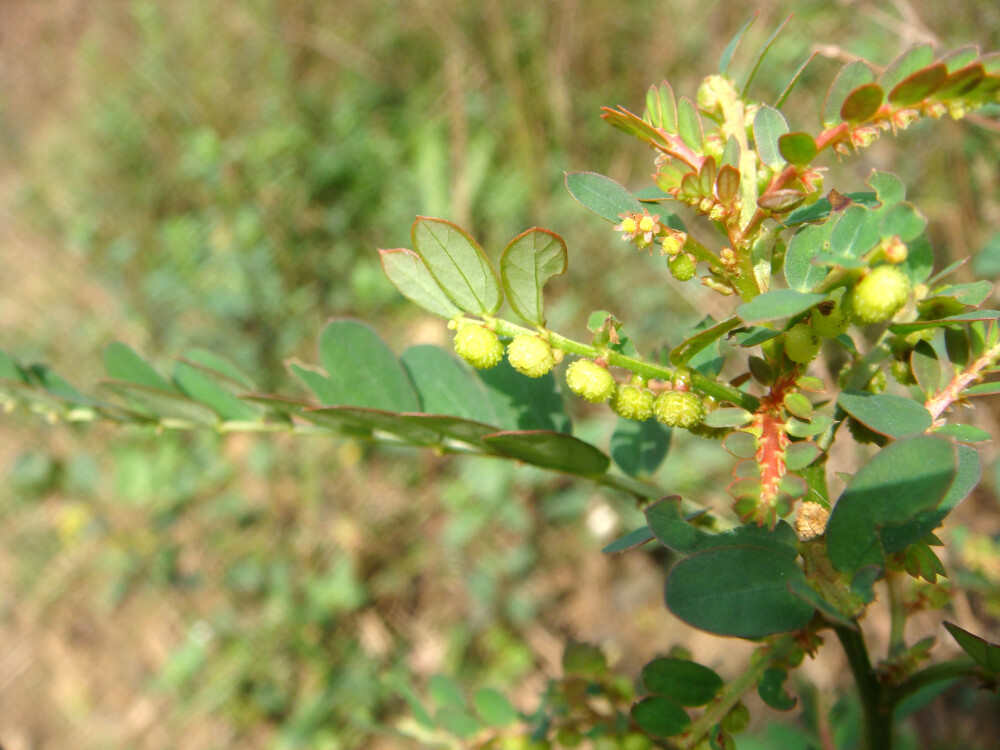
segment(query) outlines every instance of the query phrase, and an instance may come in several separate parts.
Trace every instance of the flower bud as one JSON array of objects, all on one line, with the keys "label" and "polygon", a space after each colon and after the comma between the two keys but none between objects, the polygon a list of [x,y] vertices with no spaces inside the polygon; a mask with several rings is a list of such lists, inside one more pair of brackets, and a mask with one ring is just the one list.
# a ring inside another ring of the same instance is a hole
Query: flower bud
[{"label": "flower bud", "polygon": [[650,391],[631,385],[621,385],[616,390],[609,404],[615,413],[624,418],[636,421],[644,421],[650,418],[653,412],[654,396]]},{"label": "flower bud", "polygon": [[609,371],[592,361],[585,359],[579,359],[570,364],[566,372],[566,382],[572,392],[592,403],[602,403],[612,396],[615,386],[615,380]]},{"label": "flower bud", "polygon": [[488,369],[493,367],[501,361],[504,349],[495,332],[479,325],[465,323],[459,325],[455,335],[454,344],[455,351],[472,366],[478,369]]},{"label": "flower bud", "polygon": [[706,417],[706,409],[702,400],[697,394],[689,391],[675,391],[666,392],[657,397],[654,403],[654,412],[657,420],[666,425],[672,427],[690,428],[700,423]]}]

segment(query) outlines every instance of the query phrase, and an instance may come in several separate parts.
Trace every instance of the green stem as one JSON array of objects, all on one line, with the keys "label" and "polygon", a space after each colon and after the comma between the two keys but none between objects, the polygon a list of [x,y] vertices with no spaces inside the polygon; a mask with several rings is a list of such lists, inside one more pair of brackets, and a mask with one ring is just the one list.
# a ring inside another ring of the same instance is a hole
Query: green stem
[{"label": "green stem", "polygon": [[906,620],[906,612],[898,588],[900,584],[896,575],[889,573],[886,577],[886,583],[888,591],[888,600],[890,612],[890,630],[888,652],[890,659],[906,650],[904,641]]},{"label": "green stem", "polygon": [[[601,348],[570,339],[550,331],[546,331],[547,339],[551,346],[564,352],[594,359],[601,356],[609,365],[623,368],[648,379],[671,380],[677,371],[673,368],[652,363],[605,348]],[[757,410],[758,402],[756,398],[729,385],[707,377],[693,370],[690,375],[692,385],[698,390],[719,400],[735,404],[751,411]],[[505,336],[538,335],[536,331],[496,317],[492,322],[497,333]]]},{"label": "green stem", "polygon": [[839,625],[832,626],[844,650],[853,676],[857,685],[862,709],[862,750],[891,750],[893,741],[893,716],[891,700],[871,664],[866,645],[860,631],[855,631]]}]

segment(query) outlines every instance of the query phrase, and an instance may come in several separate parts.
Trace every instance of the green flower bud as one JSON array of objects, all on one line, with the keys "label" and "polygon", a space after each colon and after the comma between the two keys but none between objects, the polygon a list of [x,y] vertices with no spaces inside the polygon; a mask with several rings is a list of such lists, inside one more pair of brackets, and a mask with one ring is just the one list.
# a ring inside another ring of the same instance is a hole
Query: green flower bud
[{"label": "green flower bud", "polygon": [[680,253],[669,260],[668,264],[671,274],[679,281],[687,281],[693,278],[696,272],[696,267],[693,259],[688,253]]},{"label": "green flower bud", "polygon": [[810,325],[803,323],[799,323],[792,327],[785,335],[785,354],[791,361],[801,364],[806,364],[812,361],[818,354],[821,342],[820,337]]},{"label": "green flower bud", "polygon": [[488,369],[493,367],[501,361],[504,349],[495,332],[479,325],[465,323],[459,325],[454,341],[455,351],[472,366],[478,369]]},{"label": "green flower bud", "polygon": [[654,396],[650,391],[631,385],[622,385],[617,388],[611,400],[610,405],[613,411],[624,418],[636,421],[644,421],[650,418],[653,413]]},{"label": "green flower bud", "polygon": [[668,391],[657,397],[654,403],[654,412],[657,420],[666,425],[672,427],[690,428],[700,423],[706,417],[706,408],[701,398],[695,393],[688,391]]},{"label": "green flower bud", "polygon": [[847,330],[849,322],[848,316],[845,311],[842,302],[838,300],[828,299],[813,308],[811,315],[812,327],[817,334],[824,338],[834,338],[842,334]]},{"label": "green flower bud", "polygon": [[508,344],[507,351],[508,360],[512,367],[524,375],[534,378],[541,377],[550,371],[555,364],[555,360],[551,347],[537,335],[519,335]]},{"label": "green flower bud", "polygon": [[588,401],[592,403],[601,403],[610,398],[615,388],[615,380],[609,371],[592,361],[585,359],[579,359],[570,364],[566,372],[566,381],[571,391]]},{"label": "green flower bud", "polygon": [[869,325],[887,321],[906,304],[910,288],[910,281],[896,266],[884,265],[871,270],[855,287],[851,295],[852,320],[859,325]]}]

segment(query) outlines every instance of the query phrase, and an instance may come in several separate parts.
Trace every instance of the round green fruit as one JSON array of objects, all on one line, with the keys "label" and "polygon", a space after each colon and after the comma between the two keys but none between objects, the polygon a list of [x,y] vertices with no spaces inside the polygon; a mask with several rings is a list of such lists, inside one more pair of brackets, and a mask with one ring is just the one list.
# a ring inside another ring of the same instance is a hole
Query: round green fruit
[{"label": "round green fruit", "polygon": [[674,278],[680,281],[687,281],[693,278],[696,272],[696,264],[692,257],[686,253],[680,253],[668,261],[669,269]]},{"label": "round green fruit", "polygon": [[455,351],[472,366],[478,369],[490,369],[502,361],[504,348],[497,337],[496,333],[480,325],[468,324],[460,324],[455,335],[454,344]]},{"label": "round green fruit", "polygon": [[819,353],[821,338],[810,324],[800,323],[792,327],[785,335],[785,341],[784,348],[786,356],[792,361],[801,364],[806,364],[812,361]]},{"label": "round green fruit", "polygon": [[616,390],[609,404],[615,413],[624,418],[636,421],[644,421],[650,418],[653,413],[654,396],[650,391],[631,385],[621,385]]},{"label": "round green fruit", "polygon": [[534,378],[541,377],[550,371],[555,364],[555,359],[551,348],[547,342],[535,335],[519,335],[508,344],[507,351],[508,360],[512,367],[524,375]]},{"label": "round green fruit", "polygon": [[580,359],[570,364],[566,372],[566,382],[572,392],[592,403],[602,403],[612,396],[615,388],[614,378],[608,370],[590,360]]},{"label": "round green fruit", "polygon": [[702,400],[697,394],[687,391],[668,391],[657,397],[654,403],[654,412],[657,420],[668,426],[688,429],[699,424],[706,417],[706,409]]},{"label": "round green fruit", "polygon": [[870,325],[887,321],[906,304],[910,289],[910,281],[896,266],[883,265],[873,269],[856,285],[851,294],[851,311],[853,321],[859,325]]},{"label": "round green fruit", "polygon": [[812,326],[816,334],[824,338],[834,338],[846,332],[849,322],[848,317],[841,302],[836,300],[828,299],[813,308],[811,315]]}]

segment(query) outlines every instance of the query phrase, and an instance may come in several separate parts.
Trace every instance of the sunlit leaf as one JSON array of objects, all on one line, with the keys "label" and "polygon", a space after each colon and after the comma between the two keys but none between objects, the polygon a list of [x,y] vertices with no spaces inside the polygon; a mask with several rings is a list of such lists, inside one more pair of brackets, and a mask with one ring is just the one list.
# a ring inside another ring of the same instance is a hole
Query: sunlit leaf
[{"label": "sunlit leaf", "polygon": [[565,174],[566,187],[577,202],[600,217],[615,224],[621,221],[619,213],[642,212],[642,207],[638,200],[624,187],[610,178],[591,172],[575,172]]},{"label": "sunlit leaf", "polygon": [[554,276],[563,274],[567,267],[567,250],[563,238],[548,230],[533,228],[517,236],[506,246],[500,261],[502,283],[509,303],[514,310],[523,320],[532,325],[541,326],[545,324],[543,292],[545,283]]},{"label": "sunlit leaf", "polygon": [[786,162],[779,147],[779,137],[789,133],[789,126],[782,114],[777,110],[767,105],[761,105],[754,119],[753,128],[755,146],[762,163],[773,169],[778,169]]},{"label": "sunlit leaf", "polygon": [[379,250],[383,270],[389,280],[402,295],[427,311],[446,319],[451,319],[460,315],[461,311],[442,290],[420,257],[409,249]]},{"label": "sunlit leaf", "polygon": [[412,226],[411,235],[414,248],[441,289],[453,303],[463,311],[478,314],[492,314],[498,310],[502,302],[500,284],[495,271],[482,249],[468,233],[452,222],[426,217],[418,217]]}]

